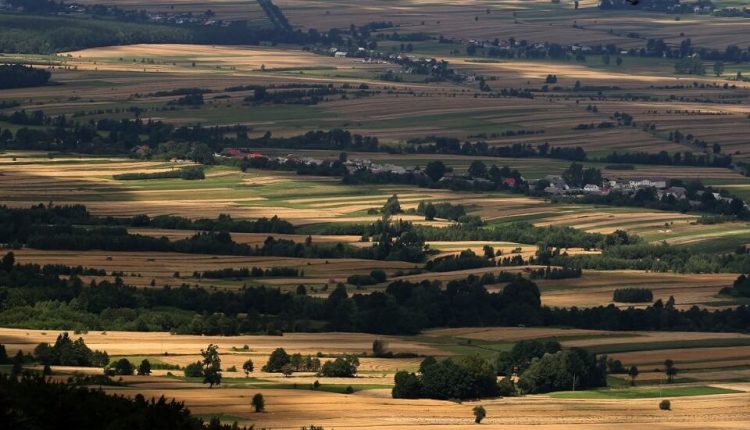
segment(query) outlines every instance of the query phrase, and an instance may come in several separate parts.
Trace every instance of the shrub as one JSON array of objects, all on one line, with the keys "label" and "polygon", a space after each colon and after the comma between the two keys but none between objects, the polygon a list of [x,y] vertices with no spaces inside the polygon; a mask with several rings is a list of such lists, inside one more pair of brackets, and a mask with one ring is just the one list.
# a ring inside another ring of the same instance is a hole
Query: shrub
[{"label": "shrub", "polygon": [[670,400],[665,400],[667,399],[663,400],[659,403],[659,409],[664,410],[671,410],[671,404]]},{"label": "shrub", "polygon": [[653,301],[653,294],[651,290],[647,288],[625,288],[623,289],[616,289],[613,294],[613,302],[639,303],[649,303]]},{"label": "shrub", "polygon": [[184,372],[185,377],[203,377],[203,368],[202,363],[199,361],[190,364],[185,367]]},{"label": "shrub", "polygon": [[265,407],[265,403],[263,395],[260,393],[258,393],[253,396],[251,403],[256,413],[262,412],[263,411]]},{"label": "shrub", "polygon": [[480,405],[473,408],[473,412],[475,417],[475,423],[479,424],[486,416],[486,411],[484,407]]}]

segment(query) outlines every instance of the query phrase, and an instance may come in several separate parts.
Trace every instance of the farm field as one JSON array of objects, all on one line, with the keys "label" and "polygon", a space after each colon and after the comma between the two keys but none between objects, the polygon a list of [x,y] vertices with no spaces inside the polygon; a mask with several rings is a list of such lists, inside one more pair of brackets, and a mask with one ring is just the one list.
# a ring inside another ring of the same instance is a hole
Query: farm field
[{"label": "farm field", "polygon": [[[55,157],[51,159],[42,153],[11,153],[0,154],[0,198],[9,205],[22,206],[46,202],[85,204],[94,214],[122,216],[145,213],[149,215],[176,214],[193,217],[214,217],[218,213],[226,213],[236,217],[269,217],[277,215],[298,225],[329,223],[371,222],[380,216],[367,214],[367,210],[380,207],[388,197],[396,193],[405,209],[415,208],[420,201],[447,201],[464,204],[472,214],[479,215],[491,224],[508,221],[529,221],[539,226],[562,225],[605,234],[621,229],[634,232],[653,242],[665,242],[687,246],[709,245],[716,248],[732,248],[748,240],[745,223],[726,223],[710,226],[695,224],[696,215],[640,209],[568,204],[550,204],[542,199],[503,193],[455,193],[445,190],[428,190],[405,186],[359,186],[343,185],[337,179],[321,177],[301,177],[291,172],[250,170],[246,173],[224,167],[209,168],[206,181],[188,181],[170,179],[126,181],[113,179],[113,175],[131,172],[159,172],[185,166],[179,163],[142,161],[109,158]],[[485,162],[514,167],[540,175],[553,166],[563,169],[568,163],[534,161],[484,158]],[[700,175],[715,175],[716,181],[745,181],[742,177],[722,169],[704,169]],[[392,156],[382,157],[377,154],[355,154],[381,161],[396,162]],[[466,168],[460,157],[454,161],[441,157],[457,169]],[[426,158],[402,158],[401,163],[421,164]],[[675,178],[688,173],[690,168],[672,168]],[[423,223],[421,216],[405,214],[400,218]],[[322,157],[334,155],[326,152],[302,153]],[[643,170],[644,176],[652,171],[647,165]]]},{"label": "farm field", "polygon": [[[485,39],[514,37],[534,41],[542,34],[562,43],[585,43],[600,44],[615,43],[620,46],[628,47],[637,43],[626,35],[633,32],[646,39],[659,37],[673,42],[682,40],[681,35],[689,35],[694,43],[718,48],[722,48],[732,43],[742,44],[734,35],[747,29],[747,23],[737,18],[727,18],[719,22],[700,15],[675,20],[658,15],[633,11],[613,15],[597,9],[598,1],[584,0],[579,2],[579,10],[574,10],[571,2],[562,2],[555,4],[545,0],[511,1],[485,0],[439,2],[419,0],[403,0],[396,2],[380,0],[367,0],[354,3],[341,1],[279,0],[279,4],[294,25],[304,28],[348,27],[352,23],[359,25],[374,21],[391,21],[403,31],[437,33],[460,39]],[[575,22],[580,28],[573,28]]]},{"label": "farm field", "polygon": [[[404,209],[414,208],[422,201],[462,203],[474,215],[479,215],[491,225],[512,221],[527,221],[539,226],[568,226],[587,231],[608,234],[622,228],[655,243],[667,242],[678,246],[734,250],[736,246],[749,242],[746,223],[726,223],[706,226],[695,223],[696,215],[638,209],[550,203],[541,199],[502,193],[455,193],[445,190],[426,190],[403,186],[346,186],[330,178],[300,177],[292,173],[248,170],[244,173],[224,167],[212,167],[204,181],[186,181],[178,179],[140,180],[114,180],[113,175],[131,172],[160,172],[181,166],[175,163],[131,160],[113,158],[47,157],[43,154],[18,152],[0,155],[0,197],[6,205],[19,207],[51,201],[60,204],[84,204],[96,215],[129,216],[145,213],[152,216],[176,214],[182,216],[211,218],[222,212],[237,218],[281,216],[310,233],[272,236],[303,243],[309,235],[312,243],[334,245],[342,242],[356,247],[369,246],[357,236],[322,235],[316,233],[322,226],[373,222],[379,215],[368,215],[367,210],[381,207],[390,195],[397,194]],[[104,270],[108,273],[121,272],[125,282],[143,287],[181,284],[185,282],[236,290],[244,285],[271,285],[290,291],[303,282],[313,288],[309,293],[326,297],[329,287],[353,275],[364,275],[375,269],[383,269],[389,276],[420,267],[412,263],[393,261],[308,259],[295,258],[194,255],[188,259],[176,253],[84,251],[74,253],[26,249],[15,252],[19,261],[46,264],[80,265]],[[725,307],[728,301],[718,295],[718,291],[732,282],[736,275],[686,275],[625,271],[617,272],[589,270],[580,278],[564,280],[538,280],[543,303],[549,306],[593,306],[610,304],[615,289],[647,284],[654,292],[654,299],[666,300],[673,295],[678,308],[687,309],[693,306]],[[517,253],[527,259],[536,253],[536,244],[458,241],[426,243],[442,257],[469,249],[481,254],[483,245],[489,245],[507,255]],[[244,267],[289,267],[305,272],[299,277],[198,279],[192,273],[223,268],[239,269]],[[469,275],[503,271],[520,272],[520,268],[506,267],[439,273],[405,274],[398,278],[409,281],[461,279]],[[191,237],[197,231],[144,228],[131,228],[130,233],[176,240]],[[270,234],[254,233],[232,233],[235,242],[256,246],[262,244]],[[447,220],[425,221],[421,216],[404,214],[398,218],[426,225],[448,226]],[[566,249],[569,254],[586,253],[581,249]],[[493,292],[504,287],[500,284],[488,287]],[[380,291],[384,285],[371,287],[366,291]]]},{"label": "farm field", "polygon": [[140,0],[82,0],[77,3],[84,5],[100,5],[115,6],[127,10],[146,10],[150,12],[189,13],[200,15],[209,10],[213,12],[216,19],[223,19],[234,20],[239,18],[247,20],[251,25],[264,26],[270,25],[264,12],[257,2],[236,0],[194,0],[160,1],[155,2]]},{"label": "farm field", "polygon": [[[54,56],[19,56],[25,62],[56,65],[55,77],[65,85],[55,88],[10,90],[2,94],[9,99],[35,100],[25,108],[42,109],[53,114],[73,111],[95,120],[105,114],[128,117],[127,108],[143,108],[149,118],[184,124],[242,124],[284,135],[298,134],[310,129],[342,127],[363,134],[374,134],[387,143],[402,143],[411,138],[436,134],[464,138],[483,135],[490,145],[547,143],[562,147],[580,146],[592,155],[605,155],[615,150],[654,152],[695,150],[689,144],[668,141],[667,136],[674,129],[717,144],[739,157],[748,152],[745,140],[736,131],[747,125],[748,107],[740,103],[747,86],[739,81],[729,104],[725,90],[721,86],[725,79],[705,76],[686,78],[675,75],[671,64],[645,59],[627,59],[621,67],[605,66],[596,57],[585,63],[508,60],[487,60],[454,54],[441,56],[456,68],[470,74],[481,74],[491,79],[492,88],[513,88],[523,84],[541,87],[547,74],[558,75],[559,89],[534,98],[480,98],[470,84],[399,82],[380,82],[379,74],[396,68],[391,64],[364,63],[354,58],[333,58],[284,47],[168,45],[163,44],[95,48]],[[258,107],[242,102],[251,91],[225,93],[224,89],[238,85],[303,84],[368,84],[373,94],[344,100],[334,97],[314,106],[282,105]],[[183,88],[207,88],[216,93],[200,108],[176,109],[168,104],[174,97],[148,95],[178,85]],[[627,112],[639,123],[655,124],[657,131],[645,132],[639,127],[606,129],[576,130],[579,125],[607,121],[616,112]],[[570,91],[577,80],[586,85],[608,87],[608,97],[595,100],[578,97]],[[544,134],[503,137],[503,131],[533,130]],[[626,99],[633,94],[650,94],[651,101]],[[599,112],[591,113],[584,108],[595,103]],[[693,87],[695,81],[710,87]],[[422,108],[414,112],[414,103]]]},{"label": "farm field", "polygon": [[[72,387],[84,386],[131,399],[174,398],[204,422],[217,419],[228,428],[299,430],[470,429],[480,424],[491,429],[750,429],[750,197],[750,12],[741,0],[701,2],[653,0],[660,11],[620,4],[602,10],[599,0],[173,0],[83,0],[73,3],[0,1],[0,309],[0,402],[35,404],[37,397],[7,394],[30,383],[31,374]],[[256,393],[265,396],[265,411],[255,413]],[[206,383],[216,369],[224,376],[217,387]],[[18,430],[49,430],[42,425]]]},{"label": "farm field", "polygon": [[[166,375],[166,371],[156,370],[152,376],[124,377],[125,387],[102,387],[108,392],[130,396],[140,392],[147,398],[162,395],[182,401],[198,416],[218,416],[227,421],[236,421],[240,424],[272,425],[276,428],[298,428],[313,421],[328,428],[441,428],[448,425],[454,428],[470,428],[470,409],[481,403],[489,413],[484,425],[493,428],[521,428],[525,426],[554,429],[572,426],[595,429],[616,422],[620,428],[637,425],[647,425],[651,428],[737,428],[750,420],[748,405],[750,385],[736,382],[713,383],[695,382],[656,386],[644,379],[643,386],[594,391],[557,393],[459,403],[446,401],[390,399],[389,390],[395,370],[415,368],[419,359],[380,359],[361,357],[360,376],[356,378],[322,378],[301,373],[288,378],[256,371],[249,379],[241,373],[225,372],[225,381],[219,388],[209,389],[197,381]],[[112,356],[138,360],[148,357],[152,362],[184,365],[198,359],[197,351],[211,342],[219,345],[223,366],[238,366],[248,358],[262,364],[274,348],[283,347],[291,352],[332,354],[349,353],[368,353],[374,335],[333,333],[317,334],[286,334],[282,337],[256,336],[226,337],[178,336],[165,333],[91,332],[81,335],[91,348],[107,350]],[[637,339],[645,345],[664,337],[643,333],[606,333],[577,330],[503,328],[489,329],[432,330],[417,338],[381,337],[392,351],[405,351],[428,355],[456,355],[456,350],[449,342],[464,346],[457,354],[468,353],[473,346],[464,344],[467,339],[476,339],[476,348],[481,347],[480,338],[494,342],[514,342],[522,339],[559,336],[560,340],[590,338],[589,343],[598,344],[617,342],[619,334],[625,340]],[[32,330],[0,329],[0,341],[11,351],[18,349],[28,351],[41,341],[54,341],[55,332]],[[267,409],[263,414],[250,413],[249,398],[256,392],[264,393]],[[672,398],[672,410],[668,415],[657,410],[656,402],[663,397]],[[673,333],[672,338],[714,338],[715,334]],[[342,401],[358,413],[341,414],[338,406]],[[337,388],[350,385],[354,390],[353,394],[336,393]],[[320,391],[312,391],[307,387],[317,379],[321,384]],[[76,369],[61,367],[54,370],[63,375]]]}]

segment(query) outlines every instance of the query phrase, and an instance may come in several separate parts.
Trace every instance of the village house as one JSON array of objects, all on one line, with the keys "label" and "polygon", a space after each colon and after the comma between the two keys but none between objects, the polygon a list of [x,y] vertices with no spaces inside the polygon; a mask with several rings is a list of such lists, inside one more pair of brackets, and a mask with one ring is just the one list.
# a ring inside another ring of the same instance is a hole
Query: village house
[{"label": "village house", "polygon": [[670,196],[680,200],[687,198],[687,192],[686,188],[682,187],[671,187],[657,192],[657,198],[661,199],[666,196],[666,198]]},{"label": "village house", "polygon": [[562,177],[558,175],[548,175],[543,178],[551,184],[548,188],[558,191],[566,191],[570,189],[568,185]]},{"label": "village house", "polygon": [[636,189],[653,187],[658,189],[662,189],[666,188],[666,179],[662,178],[643,178],[639,179],[632,179],[628,181],[629,188]]}]

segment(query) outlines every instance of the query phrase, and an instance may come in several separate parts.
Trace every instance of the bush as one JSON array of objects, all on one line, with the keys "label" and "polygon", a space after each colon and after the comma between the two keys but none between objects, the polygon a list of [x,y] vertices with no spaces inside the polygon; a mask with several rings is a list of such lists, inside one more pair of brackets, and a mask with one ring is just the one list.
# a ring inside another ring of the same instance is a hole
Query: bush
[{"label": "bush", "polygon": [[639,303],[649,303],[653,301],[653,294],[651,290],[647,288],[625,288],[623,289],[616,289],[613,294],[613,302]]},{"label": "bush", "polygon": [[256,413],[262,412],[263,411],[265,407],[265,403],[263,395],[260,393],[258,393],[253,396],[251,403]]},{"label": "bush", "polygon": [[387,277],[386,273],[382,270],[376,269],[377,270],[372,270],[370,273],[370,277],[374,279],[377,283],[381,283],[386,281]]},{"label": "bush", "polygon": [[199,361],[190,364],[185,367],[184,372],[185,377],[203,377],[203,368],[202,363]]},{"label": "bush", "polygon": [[670,400],[665,400],[667,399],[663,400],[659,403],[659,409],[664,410],[671,410],[671,404]]},{"label": "bush", "polygon": [[353,285],[360,286],[373,285],[377,283],[377,280],[371,276],[367,275],[352,275],[347,278],[347,283]]},{"label": "bush", "polygon": [[480,424],[482,420],[486,417],[486,411],[484,407],[480,405],[473,408],[473,412],[475,417],[475,423]]}]

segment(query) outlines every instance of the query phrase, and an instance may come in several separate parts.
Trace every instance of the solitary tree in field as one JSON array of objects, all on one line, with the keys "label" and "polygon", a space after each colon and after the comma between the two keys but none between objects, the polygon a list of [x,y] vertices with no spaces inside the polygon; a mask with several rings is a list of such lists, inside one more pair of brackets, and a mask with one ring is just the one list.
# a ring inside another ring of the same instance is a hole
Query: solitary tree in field
[{"label": "solitary tree in field", "polygon": [[378,357],[380,357],[384,355],[386,351],[386,343],[383,341],[379,339],[375,339],[372,344],[372,348],[373,356]]},{"label": "solitary tree in field", "polygon": [[249,377],[249,374],[253,372],[254,368],[254,364],[252,360],[249,359],[243,363],[242,368],[246,375],[246,377]]},{"label": "solitary tree in field", "polygon": [[480,405],[473,408],[473,411],[475,419],[475,423],[480,424],[482,420],[486,417],[486,411],[484,407]]},{"label": "solitary tree in field", "polygon": [[132,375],[134,372],[134,367],[127,358],[122,358],[114,363],[113,368],[116,375]]},{"label": "solitary tree in field", "polygon": [[150,363],[147,359],[143,359],[139,366],[137,370],[138,375],[150,375],[151,373],[151,367]]},{"label": "solitary tree in field", "polygon": [[719,61],[716,61],[713,66],[713,70],[715,74],[717,77],[721,75],[723,73],[724,69],[724,67],[723,62]]},{"label": "solitary tree in field", "polygon": [[256,413],[262,412],[263,411],[265,407],[265,403],[263,395],[260,393],[258,393],[253,396],[251,403]]},{"label": "solitary tree in field", "polygon": [[209,344],[206,350],[201,350],[203,373],[204,378],[202,383],[208,383],[210,388],[221,383],[221,361],[218,352],[218,345]]},{"label": "solitary tree in field", "polygon": [[635,381],[639,374],[639,370],[638,370],[637,366],[631,366],[628,372],[629,375],[631,379],[631,385],[635,387]]},{"label": "solitary tree in field", "polygon": [[664,363],[665,369],[665,373],[667,377],[667,381],[668,383],[672,383],[675,375],[677,374],[678,370],[674,365],[674,361],[670,359],[666,359]]}]

